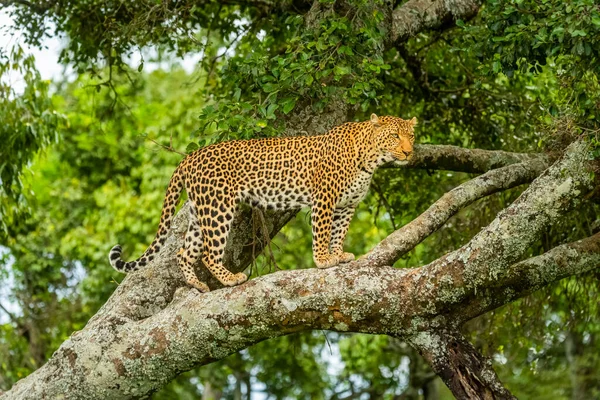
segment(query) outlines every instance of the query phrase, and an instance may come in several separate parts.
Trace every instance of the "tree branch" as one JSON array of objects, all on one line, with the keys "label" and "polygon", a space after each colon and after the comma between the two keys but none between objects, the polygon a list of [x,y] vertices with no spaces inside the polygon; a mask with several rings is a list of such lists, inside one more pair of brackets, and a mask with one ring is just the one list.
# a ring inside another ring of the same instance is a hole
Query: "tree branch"
[{"label": "tree branch", "polygon": [[518,163],[536,160],[547,163],[551,161],[552,157],[546,154],[534,153],[516,153],[497,150],[468,149],[455,146],[445,145],[422,144],[414,146],[414,157],[407,162],[401,162],[391,163],[386,166],[393,167],[399,166],[411,168],[431,169],[473,173],[484,173],[494,169]]},{"label": "tree branch", "polygon": [[579,241],[558,246],[541,255],[524,260],[498,272],[495,276],[488,274],[481,275],[482,281],[479,289],[475,288],[474,291],[480,291],[469,303],[469,307],[460,310],[455,310],[455,315],[459,323],[473,318],[514,300],[525,296],[543,287],[566,277],[587,272],[600,267],[600,232],[592,236]]},{"label": "tree branch", "polygon": [[446,193],[423,213],[413,221],[392,233],[367,254],[359,260],[359,264],[391,265],[401,257],[434,232],[444,225],[446,221],[460,210],[477,200],[497,192],[511,188],[532,181],[547,167],[547,163],[542,160],[533,160],[511,165],[488,172],[457,187]]},{"label": "tree branch", "polygon": [[[580,204],[585,195],[593,189],[595,184],[591,172],[589,146],[583,142],[575,142],[566,149],[564,156],[535,180],[514,203],[500,213],[491,224],[486,227],[464,246],[420,269],[421,273],[414,277],[420,280],[419,298],[447,299],[438,304],[439,308],[432,308],[431,312],[435,314],[443,311],[453,323],[457,326],[481,313],[481,304],[494,304],[496,307],[511,301],[516,297],[504,291],[498,300],[498,292],[489,288],[497,284],[499,288],[509,289],[510,278],[505,274],[510,266],[521,259],[529,248],[552,223],[556,223],[565,214]],[[521,287],[520,291],[525,292],[526,287]],[[455,286],[459,282],[460,290]]]},{"label": "tree branch", "polygon": [[[541,255],[513,265],[493,278],[490,275],[482,295],[471,298],[467,303],[468,307],[448,313],[447,319],[455,319],[459,324],[502,305],[517,298],[522,297],[546,285],[568,276],[586,272],[600,267],[600,233],[580,241],[559,246]],[[456,330],[441,329],[432,331],[423,331],[407,339],[410,344],[417,349],[452,391],[457,399],[483,398],[488,399],[510,399],[515,398],[502,385],[492,368],[491,361],[483,356]]]},{"label": "tree branch", "polygon": [[397,44],[404,42],[418,33],[425,30],[438,29],[453,25],[458,20],[468,20],[477,15],[482,1],[477,0],[410,0],[397,9],[392,12],[392,22],[391,41]]},{"label": "tree branch", "polygon": [[18,320],[14,314],[13,314],[6,308],[0,302],[0,309],[8,316],[10,320],[19,325]]}]

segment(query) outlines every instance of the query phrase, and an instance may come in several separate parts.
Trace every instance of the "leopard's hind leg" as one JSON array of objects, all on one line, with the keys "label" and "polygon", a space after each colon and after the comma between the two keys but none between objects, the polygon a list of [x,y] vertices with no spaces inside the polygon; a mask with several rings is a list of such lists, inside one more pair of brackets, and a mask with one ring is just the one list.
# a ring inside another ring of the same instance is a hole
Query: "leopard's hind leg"
[{"label": "leopard's hind leg", "polygon": [[194,270],[194,266],[199,257],[202,253],[203,247],[203,240],[199,222],[197,216],[195,207],[193,204],[190,208],[189,224],[185,239],[184,248],[181,249],[178,255],[178,264],[185,277],[187,284],[204,293],[210,291],[209,287],[198,279]]},{"label": "leopard's hind leg", "polygon": [[197,212],[202,215],[200,219],[203,241],[203,262],[210,272],[225,286],[234,286],[242,283],[247,280],[247,276],[243,273],[232,273],[224,267],[222,262],[227,240],[235,211],[235,203],[232,199],[228,199],[222,192],[213,193],[215,199],[223,199],[220,203],[213,201],[209,204],[205,204],[197,208]]}]

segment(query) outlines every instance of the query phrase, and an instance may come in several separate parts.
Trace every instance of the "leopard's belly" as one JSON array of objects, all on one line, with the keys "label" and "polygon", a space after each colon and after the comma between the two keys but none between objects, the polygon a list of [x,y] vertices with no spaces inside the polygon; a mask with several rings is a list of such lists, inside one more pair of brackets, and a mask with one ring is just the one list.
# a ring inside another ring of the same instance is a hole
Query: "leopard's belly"
[{"label": "leopard's belly", "polygon": [[363,200],[367,193],[370,186],[371,179],[373,174],[367,171],[360,171],[359,173],[351,184],[343,190],[339,200],[336,205],[337,208],[355,207]]},{"label": "leopard's belly", "polygon": [[308,190],[305,190],[299,187],[292,187],[272,184],[251,188],[246,188],[240,191],[239,201],[255,207],[266,209],[283,210],[296,209],[308,206],[312,203],[312,197]]},{"label": "leopard's belly", "polygon": [[310,188],[310,178],[307,165],[303,161],[289,157],[284,157],[274,162],[267,162],[259,167],[250,168],[238,175],[239,181],[238,200],[258,208],[281,210],[296,209],[308,206],[312,203],[312,194]]},{"label": "leopard's belly", "polygon": [[[295,209],[311,206],[313,198],[309,185],[310,178],[301,173],[295,174],[287,170],[271,169],[267,171],[256,171],[246,174],[241,183],[238,197],[238,201],[260,208],[280,210]],[[354,207],[364,199],[370,186],[372,174],[366,171],[361,171],[350,185],[343,189],[335,205],[337,208]]]}]

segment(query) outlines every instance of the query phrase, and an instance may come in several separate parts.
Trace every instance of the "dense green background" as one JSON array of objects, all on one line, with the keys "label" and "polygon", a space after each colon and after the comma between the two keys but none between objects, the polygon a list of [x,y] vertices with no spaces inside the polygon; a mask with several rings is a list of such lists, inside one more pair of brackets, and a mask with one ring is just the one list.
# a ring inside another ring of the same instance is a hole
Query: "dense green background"
[{"label": "dense green background", "polygon": [[[261,7],[225,5],[207,0],[200,8],[184,0],[168,10],[160,1],[116,2],[73,0],[43,11],[20,6],[8,8],[28,44],[37,46],[44,35],[65,34],[69,39],[60,61],[75,68],[75,79],[52,82],[42,81],[31,58],[18,48],[0,50],[0,77],[19,69],[27,86],[22,93],[0,80],[0,247],[0,285],[11,293],[0,304],[14,303],[15,313],[0,309],[4,323],[0,325],[0,391],[41,366],[72,332],[82,328],[124,277],[111,269],[105,256],[112,245],[120,242],[129,257],[141,254],[154,236],[166,183],[183,153],[220,140],[281,135],[287,116],[309,103],[318,114],[335,98],[355,105],[354,119],[364,119],[372,112],[418,118],[417,142],[525,152],[559,151],[569,139],[559,133],[568,125],[598,148],[600,9],[592,0],[487,1],[475,19],[437,31],[422,33],[402,44],[388,46],[379,2],[347,1],[323,10],[309,30],[305,24],[306,6],[275,8],[266,17]],[[326,399],[362,398],[377,399],[453,398],[414,351],[400,341],[388,337],[312,332],[271,340],[203,368],[185,373],[156,395],[156,399],[205,397],[242,398],[250,387],[271,398]],[[469,323],[465,331],[476,346],[493,359],[501,379],[517,397],[525,399],[600,399],[600,325],[598,272],[560,282]],[[396,228],[413,219],[446,191],[469,178],[467,173],[388,169],[376,173],[369,196],[357,211],[346,242],[348,250],[361,255]],[[396,264],[398,268],[420,266],[465,243],[521,192],[522,187],[477,201]],[[305,209],[275,239],[272,248],[279,269],[312,268],[310,225]],[[530,252],[535,255],[558,244],[587,236],[599,228],[598,206],[585,205],[560,226],[553,227]],[[205,54],[193,72],[187,72],[176,63],[185,53]],[[276,267],[262,255],[252,270],[254,275],[272,272]],[[132,53],[142,54],[142,63],[126,63]],[[161,69],[149,71],[148,65],[161,60]],[[178,152],[165,150],[171,144]]]}]

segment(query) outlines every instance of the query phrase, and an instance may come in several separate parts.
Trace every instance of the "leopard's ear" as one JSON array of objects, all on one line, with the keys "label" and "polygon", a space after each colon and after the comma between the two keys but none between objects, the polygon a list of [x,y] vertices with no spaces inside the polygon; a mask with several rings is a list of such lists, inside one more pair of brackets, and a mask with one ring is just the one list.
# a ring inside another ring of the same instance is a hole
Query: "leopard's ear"
[{"label": "leopard's ear", "polygon": [[411,123],[413,127],[417,125],[417,121],[416,117],[414,117],[410,120],[410,124]]},{"label": "leopard's ear", "polygon": [[370,119],[370,120],[373,125],[373,126],[377,127],[381,126],[378,116],[374,113],[372,113]]}]

